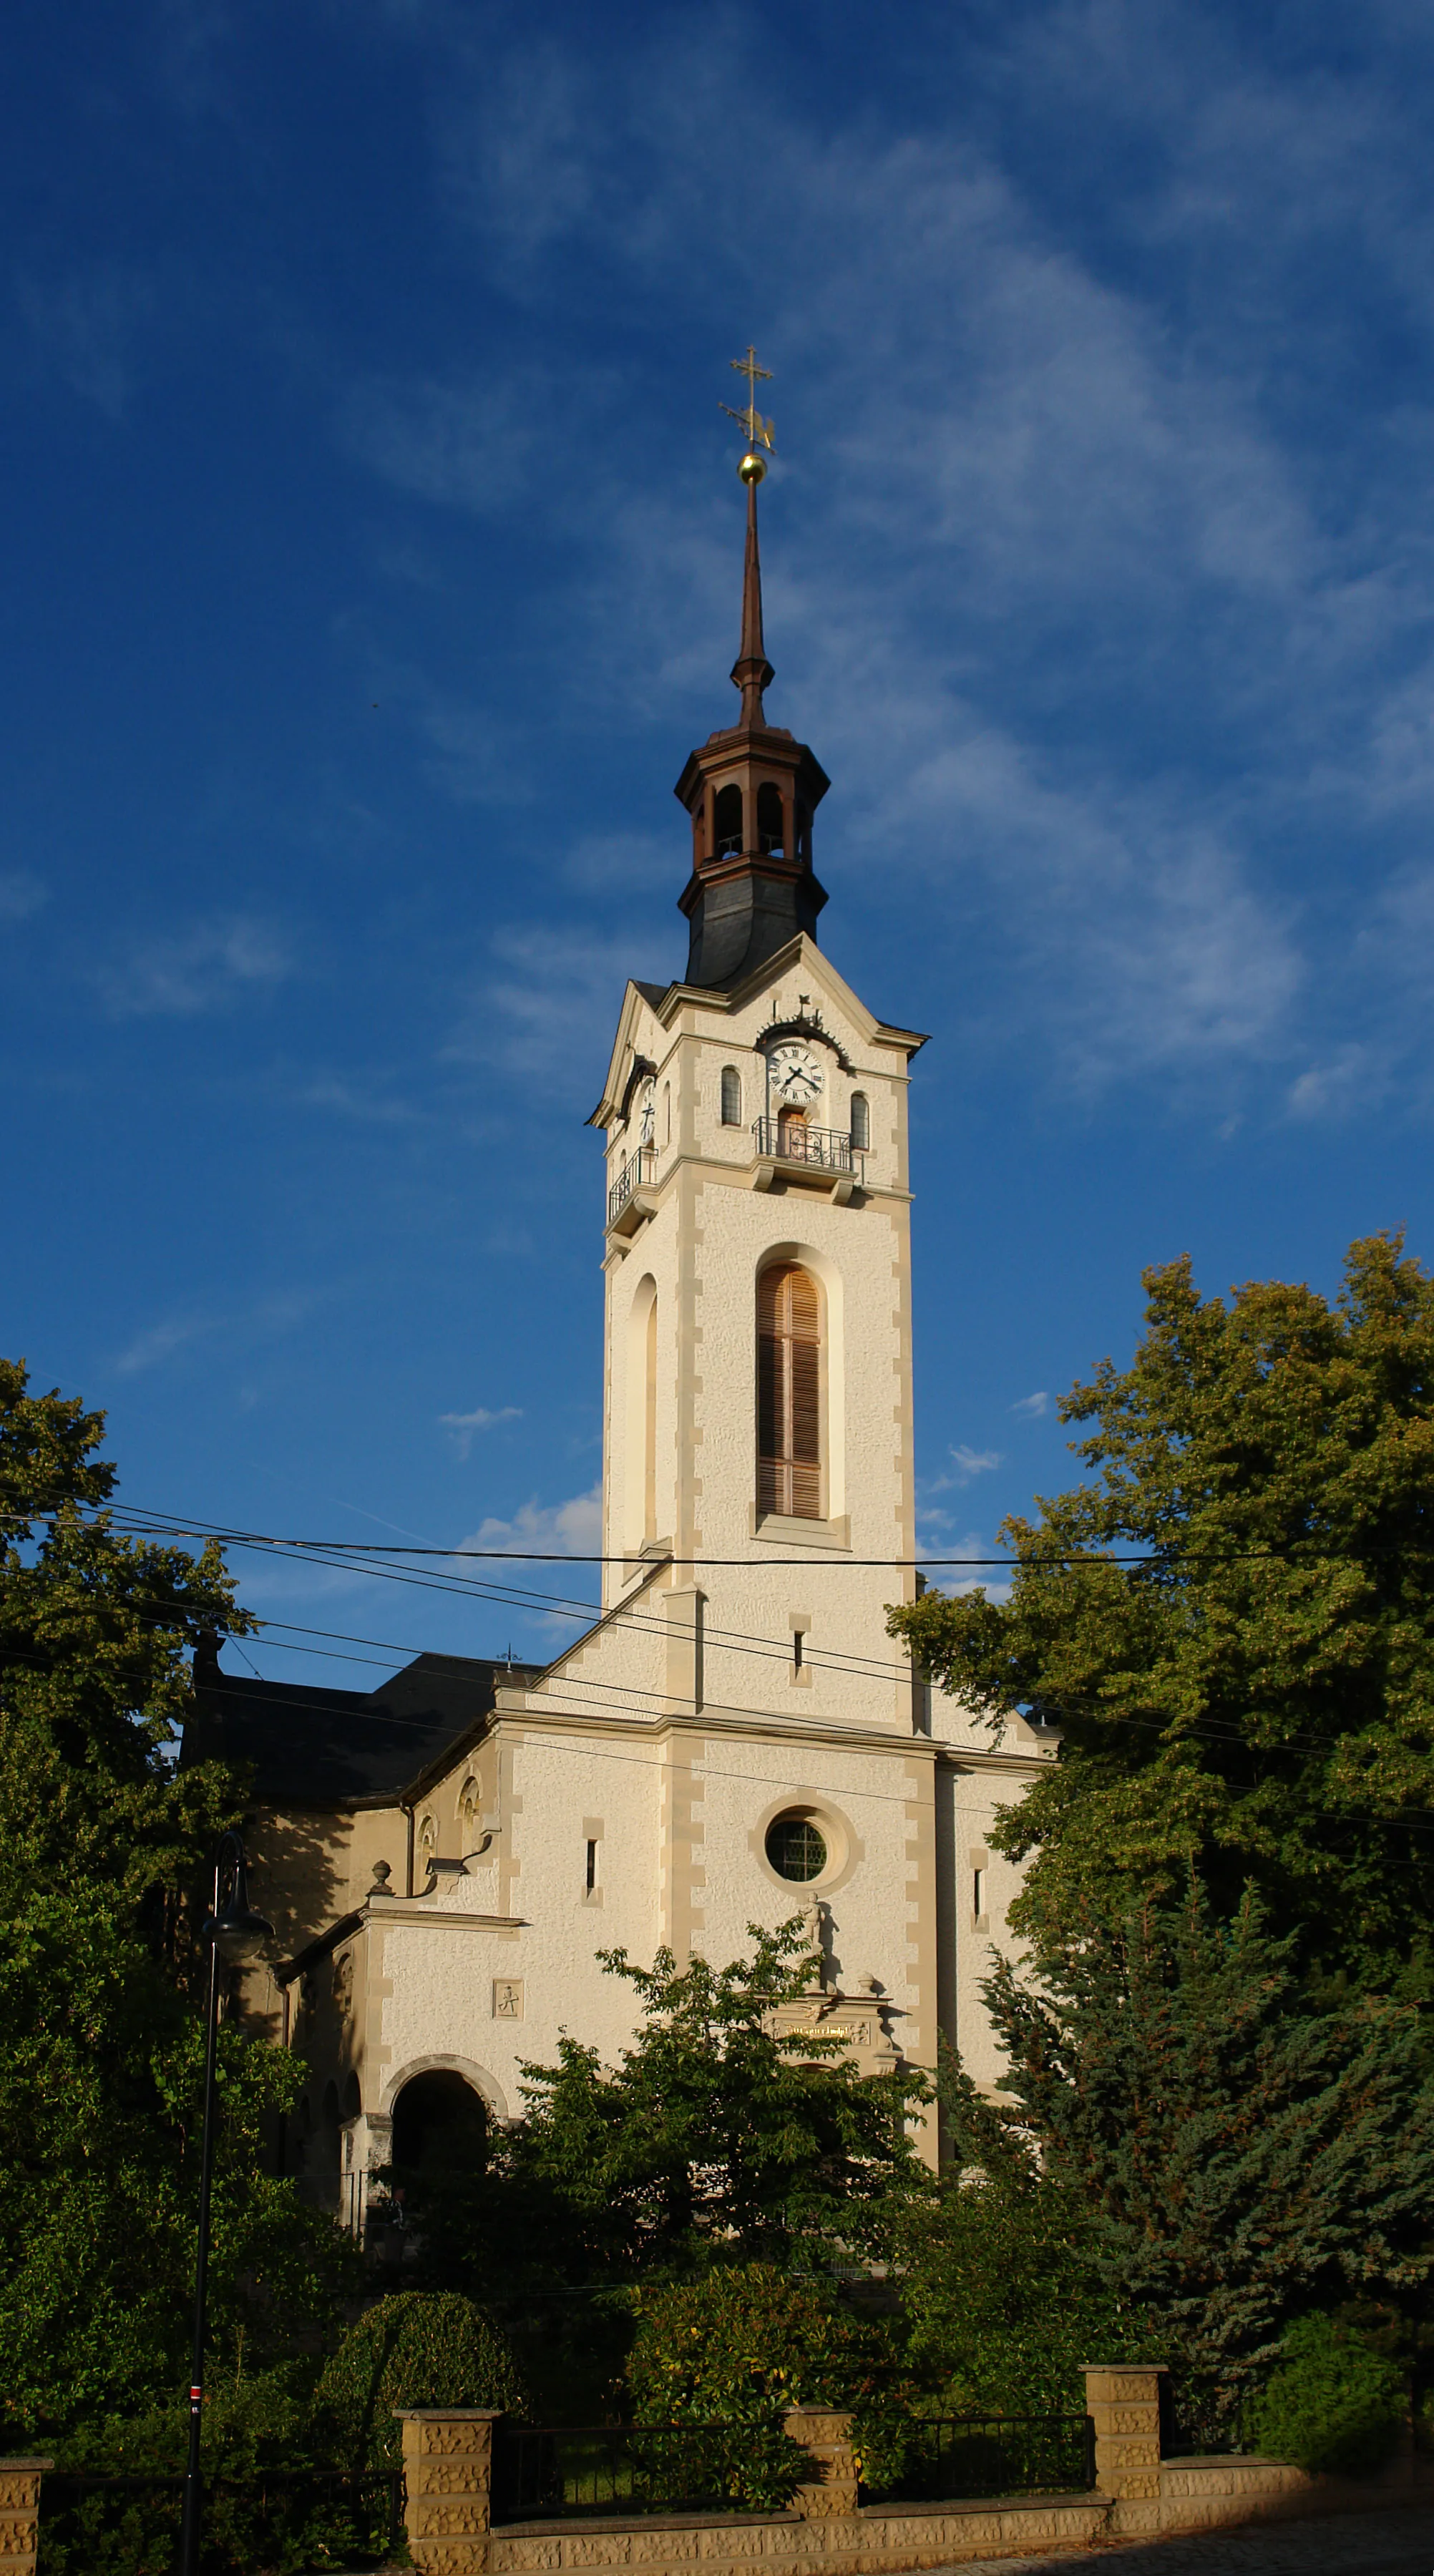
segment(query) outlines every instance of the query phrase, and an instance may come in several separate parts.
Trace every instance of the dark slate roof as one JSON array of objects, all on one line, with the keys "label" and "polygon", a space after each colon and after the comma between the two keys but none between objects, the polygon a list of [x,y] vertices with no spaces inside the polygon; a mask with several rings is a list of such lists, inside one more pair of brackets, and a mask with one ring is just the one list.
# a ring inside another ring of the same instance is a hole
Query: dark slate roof
[{"label": "dark slate roof", "polygon": [[183,1760],[221,1758],[254,1766],[254,1799],[266,1805],[337,1807],[398,1797],[492,1710],[497,1681],[535,1679],[538,1668],[425,1653],[372,1693],[273,1681],[212,1670],[197,1690],[198,1718],[186,1732]]},{"label": "dark slate roof", "polygon": [[634,979],[636,989],[641,993],[655,1011],[660,1011],[661,1007],[672,987],[671,982],[659,984],[638,979]]}]

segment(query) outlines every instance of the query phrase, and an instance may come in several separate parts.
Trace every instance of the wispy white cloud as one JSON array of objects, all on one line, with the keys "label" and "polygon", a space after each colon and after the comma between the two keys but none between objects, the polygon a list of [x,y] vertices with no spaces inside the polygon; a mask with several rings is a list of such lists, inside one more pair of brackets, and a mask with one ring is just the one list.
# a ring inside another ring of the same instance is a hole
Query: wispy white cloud
[{"label": "wispy white cloud", "polygon": [[104,261],[48,279],[30,273],[17,280],[16,294],[20,312],[39,351],[71,390],[114,420],[125,411],[133,380],[133,345],[138,331],[153,315],[157,299],[153,279],[116,261]]},{"label": "wispy white cloud", "polygon": [[600,936],[544,924],[513,925],[495,935],[491,945],[492,967],[478,981],[473,1001],[444,1052],[451,1061],[496,1064],[546,1093],[581,1095],[596,1088],[628,977],[672,970],[672,935],[647,921],[627,935],[619,931]]},{"label": "wispy white cloud", "polygon": [[192,1310],[169,1315],[136,1333],[115,1358],[114,1367],[122,1375],[138,1375],[162,1367],[197,1344],[222,1342],[227,1358],[257,1342],[275,1338],[295,1330],[320,1302],[315,1291],[284,1291],[257,1300],[248,1307],[207,1311]]},{"label": "wispy white cloud", "polygon": [[1309,1066],[1291,1085],[1286,1099],[1290,1117],[1303,1121],[1345,1119],[1378,1103],[1390,1090],[1391,1072],[1387,1055],[1369,1046],[1352,1042],[1340,1047],[1329,1060]]},{"label": "wispy white cloud", "polygon": [[447,1413],[440,1415],[439,1420],[452,1434],[460,1456],[465,1459],[470,1455],[473,1438],[477,1433],[498,1425],[521,1418],[521,1408],[505,1406],[494,1409],[478,1407],[467,1413]]},{"label": "wispy white cloud", "polygon": [[537,1554],[595,1555],[601,1551],[602,1499],[600,1482],[584,1493],[554,1506],[542,1506],[535,1498],[524,1504],[511,1519],[485,1518],[476,1533],[461,1542],[461,1548],[499,1551],[516,1555]]},{"label": "wispy white cloud", "polygon": [[1047,1413],[1050,1401],[1048,1391],[1040,1390],[1014,1402],[1008,1409],[1015,1416],[1031,1419],[1041,1417]]},{"label": "wispy white cloud", "polygon": [[48,889],[40,878],[30,870],[18,868],[0,871],[0,922],[18,923],[30,918],[42,908],[48,898]]},{"label": "wispy white cloud", "polygon": [[1002,1464],[1001,1454],[992,1450],[978,1451],[965,1444],[956,1444],[949,1451],[954,1471],[951,1481],[958,1486],[965,1485],[981,1474],[994,1471]]},{"label": "wispy white cloud", "polygon": [[126,953],[99,969],[96,979],[113,1017],[193,1016],[230,1007],[244,992],[274,986],[295,972],[288,945],[272,926],[247,916],[229,916],[197,923],[184,932],[135,942]]}]

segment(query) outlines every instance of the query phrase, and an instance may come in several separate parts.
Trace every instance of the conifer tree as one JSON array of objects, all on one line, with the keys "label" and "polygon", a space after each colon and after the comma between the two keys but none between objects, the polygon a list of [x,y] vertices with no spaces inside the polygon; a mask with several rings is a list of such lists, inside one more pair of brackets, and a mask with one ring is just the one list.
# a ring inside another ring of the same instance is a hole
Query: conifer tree
[{"label": "conifer tree", "polygon": [[1038,1984],[999,1960],[983,1992],[1010,2065],[1002,2084],[1010,2107],[997,2117],[1007,2144],[1080,2221],[1083,2245],[1119,2305],[1128,2358],[1142,2350],[1178,2368],[1191,2421],[1208,2434],[1229,2427],[1248,2388],[1273,2364],[1290,2319],[1360,2296],[1417,2305],[1427,2293],[1434,2194],[1434,2094],[1416,2008],[1361,1996],[1321,2009],[1302,1992],[1293,1961],[1297,1937],[1272,1935],[1253,1896],[1222,1922],[1193,1890],[1182,1905],[1144,1906],[1117,1929],[1087,1919],[1044,1948]]}]

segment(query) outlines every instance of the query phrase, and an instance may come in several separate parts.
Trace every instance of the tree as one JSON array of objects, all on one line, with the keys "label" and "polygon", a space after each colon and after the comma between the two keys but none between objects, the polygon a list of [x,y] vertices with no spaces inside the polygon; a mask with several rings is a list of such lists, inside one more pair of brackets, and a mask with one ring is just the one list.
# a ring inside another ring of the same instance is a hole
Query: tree
[{"label": "tree", "polygon": [[1430,2275],[1429,2224],[1434,2205],[1434,2080],[1426,2074],[1420,2018],[1413,2007],[1359,1996],[1322,2011],[1303,1997],[1293,1962],[1295,1935],[1273,1936],[1253,1896],[1222,1922],[1193,1890],[1183,1905],[1145,1906],[1114,1931],[1096,1919],[1073,1925],[1060,1946],[1047,1941],[1039,1984],[1026,1984],[1000,1959],[983,1992],[1009,2063],[1004,2129],[1015,2150],[1077,2209],[1089,2255],[1125,2308],[1132,2331],[1181,2370],[1187,2411],[1206,2433],[1230,2426],[1244,2397],[1277,2357],[1280,2335],[1297,2315],[1360,2295],[1422,2301]]},{"label": "tree", "polygon": [[890,1626],[946,1689],[977,1707],[998,1731],[1016,1709],[1035,1710],[1061,1727],[1060,1755],[996,1827],[997,1847],[1032,1862],[1012,1921],[1035,1940],[1091,1910],[1111,1922],[1144,1897],[1179,1891],[1193,1866],[1226,1912],[1253,1881],[1279,1927],[1300,1925],[1325,1972],[1376,1989],[1424,1989],[1434,1887],[1434,1281],[1392,1235],[1354,1243],[1334,1305],[1307,1287],[1263,1281],[1202,1301],[1186,1260],[1146,1271],[1146,1330],[1128,1370],[1106,1360],[1062,1401],[1062,1418],[1093,1427],[1074,1445],[1091,1479],[1002,1527],[1017,1564],[1009,1600],[931,1595],[890,1613]]},{"label": "tree", "polygon": [[[119,1536],[106,1509],[116,1471],[97,1457],[104,1418],[57,1394],[30,1395],[22,1365],[0,1361],[0,2028],[0,2347],[6,2354],[7,2443],[13,2448],[100,2415],[137,2410],[182,2384],[193,2263],[203,2036],[196,2004],[195,1905],[215,1836],[240,1813],[243,1781],[214,1765],[176,1772],[170,1757],[190,1699],[190,1655],[202,1631],[245,1629],[220,1558]],[[343,2258],[333,2231],[264,2172],[264,2137],[294,2085],[291,2065],[229,2024],[220,2035],[223,2114],[215,2204],[213,2324],[219,2342],[243,2329],[253,2351],[283,2344],[291,2322],[326,2315]]]},{"label": "tree", "polygon": [[946,2130],[947,2157],[933,2195],[901,2213],[895,2241],[911,2371],[948,2413],[981,2415],[1085,2412],[1083,2365],[1098,2358],[1142,2358],[1148,2341],[1145,2324],[1096,2254],[1086,2203],[1078,2186],[1046,2169],[1024,2129],[976,2091],[953,2052],[944,2049],[938,2083]]},{"label": "tree", "polygon": [[756,2262],[820,2272],[879,2229],[891,2204],[921,2175],[908,2122],[929,2088],[910,2070],[866,2079],[819,2030],[777,2028],[777,2009],[808,1992],[811,1967],[798,1918],[771,1933],[751,1925],[752,1954],[716,1969],[698,1955],[681,1969],[666,1949],[644,1970],[619,1949],[601,1954],[606,1968],[635,1988],[643,2024],[615,2067],[604,2067],[596,2049],[564,2035],[557,2065],[525,2067],[526,2116],[493,2144],[487,2169],[462,2193],[450,2187],[417,2208],[432,2275],[525,2285],[691,2278],[716,2262]]}]

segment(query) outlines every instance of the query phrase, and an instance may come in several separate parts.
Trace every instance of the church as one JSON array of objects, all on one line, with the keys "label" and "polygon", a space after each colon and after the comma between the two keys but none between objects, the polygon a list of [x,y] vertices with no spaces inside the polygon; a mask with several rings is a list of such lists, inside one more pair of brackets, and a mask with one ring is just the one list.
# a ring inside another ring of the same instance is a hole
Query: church
[{"label": "church", "polygon": [[302,2055],[308,2080],[282,2146],[287,2169],[360,2235],[376,2170],[419,2161],[435,2128],[520,2116],[524,2063],[554,2061],[564,2030],[613,2061],[632,2034],[632,1993],[596,1956],[617,1945],[645,1965],[660,1947],[722,1963],[747,1949],[747,1927],[804,1916],[818,1965],[794,2018],[840,2038],[863,2069],[933,2065],[943,2031],[985,2086],[1000,2072],[978,1989],[1019,1873],[987,1846],[993,1816],[1056,1751],[1053,1735],[1014,1719],[1000,1739],[920,1675],[886,1632],[885,1605],[915,1597],[916,1572],[908,1090],[921,1034],[876,1016],[819,946],[814,824],[830,782],[812,751],[768,719],[757,509],[770,426],[749,410],[737,717],[689,755],[675,787],[690,830],[687,967],[678,981],[627,984],[592,1124],[606,1145],[592,1211],[605,1281],[602,1605],[595,1623],[542,1668],[425,1653],[370,1695],[238,1676],[205,1659],[189,1759],[213,1754],[252,1765],[251,1889],[280,1937],[241,1998],[248,2024]]}]

